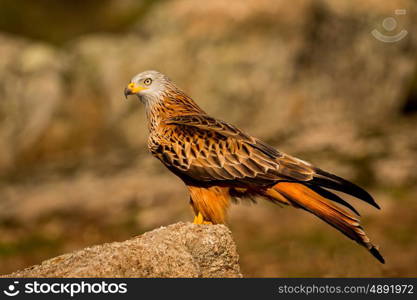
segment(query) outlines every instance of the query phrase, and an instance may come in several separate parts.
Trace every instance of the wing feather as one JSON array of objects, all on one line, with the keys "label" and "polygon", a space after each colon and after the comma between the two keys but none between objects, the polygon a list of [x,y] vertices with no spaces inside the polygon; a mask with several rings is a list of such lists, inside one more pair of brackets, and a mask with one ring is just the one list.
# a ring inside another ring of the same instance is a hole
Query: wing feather
[{"label": "wing feather", "polygon": [[[173,131],[179,130],[183,136],[178,144],[182,147],[191,148],[195,154],[186,160],[176,158],[184,153],[173,148],[169,150],[175,153],[161,155],[162,159],[171,158],[166,164],[177,164],[187,160],[188,165],[181,168],[185,175],[192,178],[205,181],[232,180],[242,183],[268,186],[279,181],[288,181],[297,182],[317,188],[315,190],[331,199],[344,205],[356,212],[353,207],[349,206],[342,202],[341,198],[322,188],[340,191],[356,197],[374,206],[379,208],[375,201],[366,191],[354,184],[344,179],[315,167],[309,163],[281,152],[260,140],[248,135],[232,125],[203,114],[198,115],[184,115],[171,118],[165,121],[166,126],[171,126]],[[173,136],[181,136],[179,133]],[[204,173],[201,169],[207,169]],[[206,176],[200,176],[203,172]],[[189,151],[185,151],[187,156]]]},{"label": "wing feather", "polygon": [[[186,115],[171,118],[165,121],[164,125],[171,128],[170,141],[173,137],[176,141],[173,146],[164,148],[169,154],[160,155],[161,160],[167,165],[172,167],[182,163],[180,170],[189,178],[206,181],[231,180],[252,184],[269,185],[281,180],[310,180],[314,171],[310,165],[300,160],[279,152],[274,148],[259,140],[246,134],[232,125],[205,115]],[[180,157],[186,155],[186,159]]]}]

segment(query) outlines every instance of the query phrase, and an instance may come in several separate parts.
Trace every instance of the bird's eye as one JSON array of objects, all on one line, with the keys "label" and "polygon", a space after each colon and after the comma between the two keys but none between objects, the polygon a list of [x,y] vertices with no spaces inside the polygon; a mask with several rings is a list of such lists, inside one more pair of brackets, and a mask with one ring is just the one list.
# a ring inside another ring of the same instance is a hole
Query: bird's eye
[{"label": "bird's eye", "polygon": [[152,79],[150,78],[148,78],[144,80],[144,84],[146,85],[150,85],[152,83]]}]

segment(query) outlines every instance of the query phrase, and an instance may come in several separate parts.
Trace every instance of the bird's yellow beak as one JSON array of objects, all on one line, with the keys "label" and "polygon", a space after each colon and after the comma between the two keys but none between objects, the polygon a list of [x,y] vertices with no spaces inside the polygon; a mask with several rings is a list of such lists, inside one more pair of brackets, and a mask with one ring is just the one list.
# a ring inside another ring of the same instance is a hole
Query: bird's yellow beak
[{"label": "bird's yellow beak", "polygon": [[124,93],[125,97],[127,98],[128,95],[133,95],[138,93],[143,90],[148,89],[142,86],[136,84],[132,82],[133,83],[129,83],[129,85],[125,88]]}]

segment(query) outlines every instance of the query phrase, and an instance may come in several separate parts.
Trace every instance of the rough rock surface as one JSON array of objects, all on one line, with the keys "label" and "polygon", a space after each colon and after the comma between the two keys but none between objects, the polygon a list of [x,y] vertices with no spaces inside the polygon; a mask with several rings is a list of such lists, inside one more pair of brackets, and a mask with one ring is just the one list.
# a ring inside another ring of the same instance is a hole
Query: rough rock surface
[{"label": "rough rock surface", "polygon": [[239,258],[229,229],[223,225],[206,226],[180,222],[169,226],[160,228],[123,242],[117,242],[94,246],[75,252],[59,256],[46,261],[40,264],[5,276],[8,277],[242,277],[238,262]]}]

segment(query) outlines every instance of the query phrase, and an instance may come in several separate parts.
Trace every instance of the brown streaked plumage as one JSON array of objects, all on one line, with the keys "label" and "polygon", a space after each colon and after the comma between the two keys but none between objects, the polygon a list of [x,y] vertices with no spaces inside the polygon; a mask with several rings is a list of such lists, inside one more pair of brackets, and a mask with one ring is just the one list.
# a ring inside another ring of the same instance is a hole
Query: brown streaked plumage
[{"label": "brown streaked plumage", "polygon": [[[242,198],[262,198],[276,203],[301,208],[315,215],[369,250],[380,262],[384,263],[384,259],[369,239],[360,225],[357,211],[347,202],[331,191],[339,191],[353,196],[379,208],[373,198],[362,188],[344,179],[320,169],[307,162],[278,151],[260,140],[245,133],[233,125],[209,116],[188,96],[163,74],[155,71],[146,71],[135,76],[125,90],[125,95],[136,94],[145,106],[148,121],[149,137],[148,146],[152,154],[157,158],[171,171],[184,181],[190,193],[190,202],[196,216],[195,223],[225,223],[227,211],[231,199]],[[333,203],[335,202],[347,207],[349,211]]]}]

